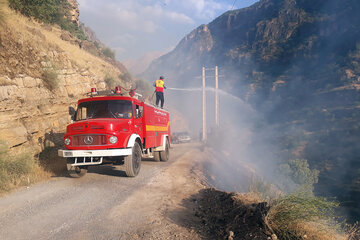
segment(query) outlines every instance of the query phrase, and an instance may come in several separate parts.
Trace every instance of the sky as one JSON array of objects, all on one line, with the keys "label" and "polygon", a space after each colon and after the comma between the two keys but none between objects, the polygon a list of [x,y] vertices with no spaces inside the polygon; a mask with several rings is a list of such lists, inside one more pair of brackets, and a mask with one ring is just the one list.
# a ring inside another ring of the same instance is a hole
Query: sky
[{"label": "sky", "polygon": [[207,24],[228,10],[241,8],[249,6],[259,0],[100,0],[78,0],[80,12],[80,21],[95,31],[99,39],[106,45],[115,50],[117,59],[121,61],[140,58],[143,56],[152,52],[161,52],[166,53],[173,49],[180,41],[184,37],[194,29],[203,24]]}]

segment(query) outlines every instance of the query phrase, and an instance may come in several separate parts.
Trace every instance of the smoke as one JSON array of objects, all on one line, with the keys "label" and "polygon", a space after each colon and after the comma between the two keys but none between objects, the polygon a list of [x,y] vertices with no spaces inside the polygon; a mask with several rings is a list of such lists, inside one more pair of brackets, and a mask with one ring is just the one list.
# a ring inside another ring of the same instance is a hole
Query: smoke
[{"label": "smoke", "polygon": [[[360,100],[358,82],[360,78],[360,42],[360,2],[356,0],[341,0],[321,1],[300,0],[296,1],[262,1],[253,9],[249,8],[245,11],[226,14],[208,25],[210,34],[204,41],[213,40],[217,45],[207,52],[188,51],[190,43],[184,40],[184,47],[179,46],[171,53],[158,61],[165,70],[164,75],[170,77],[167,87],[178,87],[179,89],[168,89],[165,96],[168,104],[180,110],[189,121],[189,129],[196,138],[200,135],[202,124],[202,96],[201,79],[195,75],[200,73],[203,65],[212,67],[218,64],[225,78],[220,79],[220,129],[215,128],[215,106],[213,78],[207,78],[207,122],[209,134],[208,148],[216,158],[206,167],[213,184],[221,189],[246,191],[255,184],[258,188],[268,188],[263,182],[270,182],[282,189],[290,192],[299,185],[299,178],[294,177],[296,168],[301,170],[314,184],[317,173],[314,169],[320,170],[319,183],[315,185],[315,193],[322,196],[335,197],[348,208],[348,214],[358,219],[360,215],[358,182],[360,167],[358,163],[360,152],[359,104]],[[266,21],[274,17],[275,21]],[[197,43],[202,41],[196,38]]]},{"label": "smoke", "polygon": [[[218,89],[219,97],[219,127],[216,127],[215,120],[215,88],[211,86],[206,87],[207,125],[207,129],[208,139],[206,143],[206,151],[210,151],[212,156],[204,166],[205,171],[211,184],[222,190],[230,191],[247,192],[252,188],[257,186],[253,186],[255,182],[269,182],[280,183],[279,176],[274,176],[278,162],[275,156],[276,146],[272,144],[271,137],[274,135],[266,127],[264,116],[252,108],[250,104],[246,103],[240,98],[221,89]],[[197,139],[201,139],[202,123],[202,87],[188,88],[177,88],[167,87],[166,97],[170,105],[180,110],[189,121],[190,131],[193,137]]]}]

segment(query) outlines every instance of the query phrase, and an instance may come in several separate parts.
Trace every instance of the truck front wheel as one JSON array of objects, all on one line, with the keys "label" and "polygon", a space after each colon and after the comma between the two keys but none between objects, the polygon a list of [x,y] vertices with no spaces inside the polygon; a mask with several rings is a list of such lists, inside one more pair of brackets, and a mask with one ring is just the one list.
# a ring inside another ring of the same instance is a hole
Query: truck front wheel
[{"label": "truck front wheel", "polygon": [[83,176],[87,173],[88,169],[88,166],[80,166],[82,167],[77,166],[73,166],[70,164],[73,164],[73,160],[71,159],[67,159],[67,167],[68,173],[71,177],[75,178],[79,178]]},{"label": "truck front wheel", "polygon": [[141,165],[141,161],[142,153],[140,145],[136,142],[135,143],[132,149],[132,155],[126,156],[124,160],[125,170],[126,175],[129,177],[133,177],[137,176],[140,170]]}]

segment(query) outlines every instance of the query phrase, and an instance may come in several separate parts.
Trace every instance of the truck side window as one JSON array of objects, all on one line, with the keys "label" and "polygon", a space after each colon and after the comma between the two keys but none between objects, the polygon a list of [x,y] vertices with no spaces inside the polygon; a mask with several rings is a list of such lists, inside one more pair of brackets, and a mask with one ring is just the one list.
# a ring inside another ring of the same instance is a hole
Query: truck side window
[{"label": "truck side window", "polygon": [[88,117],[87,114],[87,109],[86,107],[82,107],[83,108],[79,108],[77,111],[77,115],[76,119],[79,120],[84,120]]},{"label": "truck side window", "polygon": [[143,111],[143,107],[138,105],[135,105],[135,118],[141,118],[142,116]]}]

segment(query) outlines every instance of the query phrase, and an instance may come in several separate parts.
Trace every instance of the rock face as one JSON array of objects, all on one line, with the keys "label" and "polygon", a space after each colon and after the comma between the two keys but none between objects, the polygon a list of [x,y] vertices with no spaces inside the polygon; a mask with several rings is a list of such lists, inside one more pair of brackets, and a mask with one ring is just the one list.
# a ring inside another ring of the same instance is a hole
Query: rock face
[{"label": "rock face", "polygon": [[201,66],[211,67],[219,66],[221,74],[227,76],[220,81],[220,87],[242,98],[265,115],[266,120],[279,134],[277,141],[285,154],[284,158],[307,158],[313,168],[321,170],[317,191],[326,195],[338,196],[340,200],[348,201],[348,205],[354,206],[351,213],[360,216],[355,198],[359,199],[360,193],[356,187],[359,177],[357,173],[360,169],[358,162],[360,143],[360,129],[358,123],[360,116],[360,9],[360,2],[356,0],[338,0],[322,1],[300,0],[262,0],[250,7],[227,12],[207,25],[200,26],[183,39],[173,51],[155,60],[143,76],[153,80],[159,71],[168,77],[167,85],[180,87],[201,86],[201,82],[193,80],[201,74]]},{"label": "rock face", "polygon": [[85,34],[89,41],[93,42],[98,45],[99,48],[101,48],[105,47],[103,43],[98,39],[96,34],[91,28],[87,27],[83,24],[80,25],[80,26],[82,30]]},{"label": "rock face", "polygon": [[69,12],[70,16],[70,20],[74,23],[75,23],[79,26],[80,26],[79,15],[79,11],[78,4],[76,0],[67,0],[69,3],[71,7],[70,11]]},{"label": "rock face", "polygon": [[86,96],[92,87],[105,90],[104,78],[106,74],[117,77],[127,71],[120,63],[109,63],[81,49],[79,45],[75,45],[68,41],[64,32],[56,28],[46,29],[38,24],[11,12],[6,20],[6,24],[0,26],[0,131],[1,141],[6,143],[9,148],[16,152],[22,149],[29,149],[35,152],[39,152],[46,146],[62,145],[62,137],[67,124],[71,122],[68,112],[69,105],[75,107],[77,100]]}]

